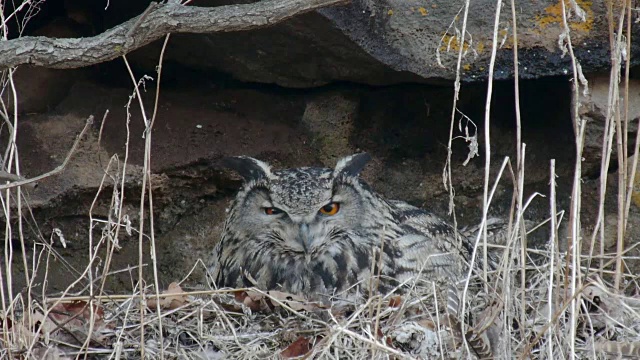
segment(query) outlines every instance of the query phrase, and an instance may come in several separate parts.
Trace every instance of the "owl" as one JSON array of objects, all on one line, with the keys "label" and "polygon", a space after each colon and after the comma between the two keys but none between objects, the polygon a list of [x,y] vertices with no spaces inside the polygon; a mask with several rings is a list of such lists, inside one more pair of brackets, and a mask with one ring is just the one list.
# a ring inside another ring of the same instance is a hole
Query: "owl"
[{"label": "owl", "polygon": [[235,157],[226,160],[226,166],[238,172],[244,179],[243,185],[229,208],[221,239],[215,248],[210,269],[211,278],[217,287],[245,287],[256,286],[264,290],[278,290],[310,297],[333,295],[355,288],[366,291],[375,285],[377,290],[385,291],[418,278],[455,280],[460,278],[469,251],[466,240],[460,246],[452,226],[437,216],[401,201],[388,200],[373,190],[358,176],[371,157],[365,152],[342,158],[334,168],[305,167],[290,169],[274,170],[266,163],[250,157]]}]

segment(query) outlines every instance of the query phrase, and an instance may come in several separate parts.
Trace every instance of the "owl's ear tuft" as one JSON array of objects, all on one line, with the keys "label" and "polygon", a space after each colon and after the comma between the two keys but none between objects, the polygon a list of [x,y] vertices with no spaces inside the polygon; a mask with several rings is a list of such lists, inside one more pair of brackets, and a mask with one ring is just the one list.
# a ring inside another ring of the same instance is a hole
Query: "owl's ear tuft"
[{"label": "owl's ear tuft", "polygon": [[345,157],[338,161],[333,173],[333,177],[337,177],[341,175],[358,176],[365,166],[372,158],[368,153],[360,153]]},{"label": "owl's ear tuft", "polygon": [[264,178],[269,178],[271,173],[270,166],[265,162],[246,156],[238,156],[236,157],[227,157],[222,160],[222,165],[225,167],[235,171],[244,178],[245,181],[258,180]]}]

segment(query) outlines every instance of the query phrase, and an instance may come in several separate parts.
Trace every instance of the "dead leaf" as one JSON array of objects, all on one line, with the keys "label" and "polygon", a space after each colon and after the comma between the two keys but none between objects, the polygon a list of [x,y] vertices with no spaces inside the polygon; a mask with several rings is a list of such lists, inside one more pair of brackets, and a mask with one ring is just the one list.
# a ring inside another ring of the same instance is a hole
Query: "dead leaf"
[{"label": "dead leaf", "polygon": [[355,307],[351,304],[340,304],[336,305],[334,304],[329,310],[334,317],[339,318],[345,318],[351,315],[355,311]]},{"label": "dead leaf", "polygon": [[310,352],[314,345],[312,339],[306,337],[300,336],[297,340],[292,343],[280,353],[280,356],[284,358],[296,358],[301,357],[305,355]]},{"label": "dead leaf", "polygon": [[235,313],[242,314],[242,307],[237,303],[243,301],[237,297],[240,295],[236,294],[242,291],[237,291],[232,293],[234,296],[234,300],[228,301],[223,298],[213,298],[213,301],[225,311],[231,313]]},{"label": "dead leaf", "polygon": [[[58,325],[63,326],[70,330],[73,330],[84,327],[91,319],[91,307],[89,303],[85,301],[75,301],[67,303],[63,302],[58,303],[50,310],[49,315],[51,319],[55,320]],[[94,327],[102,325],[104,317],[104,311],[101,306],[93,305],[93,313]]]},{"label": "dead leaf", "polygon": [[236,301],[243,304],[252,311],[257,312],[270,312],[283,305],[294,311],[306,311],[311,312],[320,309],[325,309],[329,307],[321,303],[308,301],[306,298],[288,293],[277,291],[267,291],[265,294],[259,291],[249,290],[243,291],[234,291],[234,297]]},{"label": "dead leaf", "polygon": [[[60,302],[51,307],[46,318],[43,312],[35,311],[30,314],[30,331],[34,337],[45,335],[60,341],[76,343],[84,340],[91,329],[92,331],[90,335],[92,340],[99,343],[103,343],[105,330],[115,328],[114,322],[105,323],[104,318],[104,310],[101,306],[84,301],[75,301],[71,302]],[[93,326],[90,325],[93,320]]]},{"label": "dead leaf", "polygon": [[435,332],[437,328],[437,325],[433,320],[429,319],[422,319],[416,322],[423,327]]},{"label": "dead leaf", "polygon": [[392,296],[389,300],[388,306],[390,307],[397,308],[401,306],[402,304],[402,297],[398,295],[394,296]]},{"label": "dead leaf", "polygon": [[321,303],[308,301],[306,298],[299,296],[279,291],[270,291],[266,293],[274,299],[286,305],[295,311],[306,311],[311,312],[320,309],[325,309],[329,307]]},{"label": "dead leaf", "polygon": [[252,296],[246,291],[235,291],[234,294],[235,300],[243,304],[253,311],[260,311],[261,307],[261,299],[262,301],[261,294],[253,292]]},{"label": "dead leaf", "polygon": [[393,343],[391,337],[385,337],[384,334],[380,328],[378,328],[377,331],[377,339],[379,340],[383,340],[386,344],[388,346],[392,348],[394,348]]},{"label": "dead leaf", "polygon": [[[173,310],[179,308],[187,303],[186,295],[182,294],[185,292],[181,288],[177,282],[172,282],[165,291],[161,292],[165,296],[159,297],[159,303],[161,308],[164,309]],[[147,301],[147,307],[152,310],[157,309],[158,303],[156,297],[152,296]],[[175,295],[169,295],[171,294],[177,294]]]}]

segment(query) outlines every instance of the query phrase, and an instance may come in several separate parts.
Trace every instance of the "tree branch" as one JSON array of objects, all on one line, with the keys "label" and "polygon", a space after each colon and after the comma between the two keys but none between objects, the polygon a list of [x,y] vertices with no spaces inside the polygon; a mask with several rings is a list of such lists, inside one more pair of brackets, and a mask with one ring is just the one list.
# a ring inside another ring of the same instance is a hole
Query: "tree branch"
[{"label": "tree branch", "polygon": [[170,33],[204,33],[244,31],[273,25],[298,15],[324,7],[346,3],[350,0],[264,0],[256,3],[224,6],[209,8],[186,6],[171,2],[152,5],[141,15],[93,37],[83,38],[57,39],[44,37],[24,37],[0,42],[0,70],[21,65],[32,65],[60,69],[78,68],[96,64],[114,59],[154,41]]}]

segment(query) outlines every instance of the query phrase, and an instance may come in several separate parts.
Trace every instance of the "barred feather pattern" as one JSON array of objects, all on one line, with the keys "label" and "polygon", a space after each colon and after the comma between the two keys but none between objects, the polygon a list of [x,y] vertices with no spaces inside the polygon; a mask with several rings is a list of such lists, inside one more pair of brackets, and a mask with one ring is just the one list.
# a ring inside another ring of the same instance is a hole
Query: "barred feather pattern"
[{"label": "barred feather pattern", "polygon": [[[388,290],[400,283],[413,280],[418,276],[427,280],[445,279],[458,280],[462,273],[468,249],[458,247],[453,227],[433,214],[400,201],[387,200],[373,190],[358,176],[363,164],[362,153],[340,160],[335,169],[307,167],[274,171],[266,164],[258,160],[242,157],[233,165],[246,180],[229,208],[221,239],[215,248],[210,273],[216,287],[238,287],[257,286],[265,290],[274,289],[307,296],[337,294],[355,286],[368,291],[372,275],[380,274],[379,291]],[[334,215],[328,216],[318,211],[328,204],[339,204],[339,211]],[[265,209],[275,208],[278,214],[266,214]]]}]

